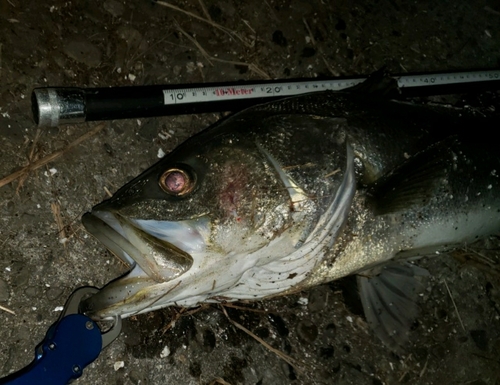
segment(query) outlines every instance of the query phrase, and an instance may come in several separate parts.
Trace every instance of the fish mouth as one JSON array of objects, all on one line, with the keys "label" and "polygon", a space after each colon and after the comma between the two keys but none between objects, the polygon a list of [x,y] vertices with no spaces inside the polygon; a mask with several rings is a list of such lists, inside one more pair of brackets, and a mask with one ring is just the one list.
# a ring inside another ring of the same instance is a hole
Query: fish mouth
[{"label": "fish mouth", "polygon": [[206,245],[205,237],[208,226],[208,219],[203,217],[197,219],[182,221],[165,221],[130,219],[113,212],[101,210],[94,210],[82,216],[82,221],[87,231],[100,241],[104,246],[121,260],[130,270],[124,275],[112,281],[98,293],[82,303],[82,311],[96,319],[109,318],[109,308],[116,308],[145,289],[173,281],[190,270],[193,264],[192,254],[203,250]]}]

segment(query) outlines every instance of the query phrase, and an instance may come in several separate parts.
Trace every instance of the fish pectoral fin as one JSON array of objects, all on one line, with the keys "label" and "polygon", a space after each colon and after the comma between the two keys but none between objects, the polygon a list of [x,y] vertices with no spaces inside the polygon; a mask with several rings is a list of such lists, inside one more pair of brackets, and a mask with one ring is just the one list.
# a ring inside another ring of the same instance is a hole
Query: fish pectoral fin
[{"label": "fish pectoral fin", "polygon": [[375,270],[362,272],[357,276],[357,280],[360,297],[366,319],[374,333],[385,345],[396,352],[401,352],[408,338],[410,329],[420,310],[417,301],[420,293],[425,290],[420,277],[429,275],[428,271],[406,262],[402,263],[393,262]]},{"label": "fish pectoral fin", "polygon": [[442,188],[446,188],[445,182],[449,172],[448,168],[450,164],[446,161],[453,155],[444,148],[449,141],[444,141],[447,143],[441,143],[436,146],[432,146],[410,158],[398,168],[376,182],[369,191],[370,198],[370,202],[373,206],[376,215],[381,215],[405,211],[416,206],[422,207],[428,204],[433,197],[438,193],[443,193]]}]

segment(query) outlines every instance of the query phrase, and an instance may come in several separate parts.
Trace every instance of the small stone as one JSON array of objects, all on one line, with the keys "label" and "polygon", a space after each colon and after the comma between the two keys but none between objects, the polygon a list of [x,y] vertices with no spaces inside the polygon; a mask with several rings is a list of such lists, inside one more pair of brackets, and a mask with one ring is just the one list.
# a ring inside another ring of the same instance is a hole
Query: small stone
[{"label": "small stone", "polygon": [[129,374],[130,381],[135,385],[136,385],[143,384],[141,385],[147,384],[147,376],[143,373],[139,371],[135,370],[131,370]]},{"label": "small stone", "polygon": [[136,49],[140,46],[142,41],[143,41],[143,37],[141,33],[137,30],[129,26],[122,26],[117,29],[117,33],[119,38],[125,41],[128,47]]},{"label": "small stone", "polygon": [[125,364],[124,361],[118,361],[114,363],[114,370],[117,371],[122,368],[124,368]]},{"label": "small stone", "polygon": [[314,342],[318,335],[318,331],[317,327],[312,321],[308,320],[303,320],[298,324],[296,329],[299,339],[306,343],[310,343]]},{"label": "small stone", "polygon": [[167,346],[165,346],[161,352],[160,354],[160,358],[165,358],[169,356],[170,354],[170,348]]},{"label": "small stone", "polygon": [[13,282],[13,285],[18,287],[22,287],[27,285],[30,277],[31,277],[31,275],[28,269],[25,269],[16,274],[11,282]]},{"label": "small stone", "polygon": [[158,124],[158,119],[145,119],[145,121],[141,126],[138,132],[139,136],[143,139],[147,140],[148,141],[152,141],[157,137],[159,129]]},{"label": "small stone", "polygon": [[63,291],[61,288],[57,287],[50,287],[46,292],[47,299],[51,301],[57,300],[62,295]]},{"label": "small stone", "polygon": [[115,17],[119,17],[123,15],[124,9],[124,5],[121,3],[117,1],[113,0],[106,0],[103,5],[105,10]]},{"label": "small stone", "polygon": [[292,366],[289,364],[285,362],[282,362],[281,364],[281,368],[283,373],[288,379],[292,381],[296,379],[296,375],[294,370]]},{"label": "small stone", "polygon": [[319,287],[314,289],[310,291],[309,298],[308,309],[312,312],[316,312],[324,310],[327,305],[328,295],[329,294],[325,287]]},{"label": "small stone", "polygon": [[75,37],[68,40],[64,43],[63,49],[67,56],[71,57],[70,58],[91,68],[96,67],[101,63],[101,51],[94,45],[83,37]]},{"label": "small stone", "polygon": [[26,296],[31,297],[29,298],[33,298],[37,296],[38,296],[39,292],[36,287],[33,287],[31,286],[27,288],[26,287],[25,292]]}]

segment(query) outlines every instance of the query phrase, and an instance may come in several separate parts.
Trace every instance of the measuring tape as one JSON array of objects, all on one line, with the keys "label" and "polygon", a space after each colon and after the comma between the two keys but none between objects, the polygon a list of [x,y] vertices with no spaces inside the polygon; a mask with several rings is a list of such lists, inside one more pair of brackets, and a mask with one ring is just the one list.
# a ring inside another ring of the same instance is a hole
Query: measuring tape
[{"label": "measuring tape", "polygon": [[[165,105],[213,102],[224,100],[239,100],[259,98],[288,97],[318,91],[331,90],[336,91],[351,87],[363,82],[367,78],[351,78],[349,79],[314,80],[255,84],[248,84],[221,86],[193,87],[174,89],[164,89],[163,92]],[[500,80],[500,70],[484,71],[413,75],[402,75],[395,78],[400,89],[419,87],[442,86],[469,83],[477,83]]]},{"label": "measuring tape", "polygon": [[[32,94],[32,109],[35,122],[40,126],[56,126],[62,123],[74,123],[90,121],[146,117],[225,111],[237,111],[255,104],[317,91],[331,90],[337,91],[354,86],[364,81],[367,77],[319,79],[308,79],[199,84],[185,85],[162,85],[94,88],[36,88]],[[468,92],[473,90],[500,89],[500,70],[475,71],[447,73],[402,75],[394,76],[398,84],[403,96],[435,95]]]}]

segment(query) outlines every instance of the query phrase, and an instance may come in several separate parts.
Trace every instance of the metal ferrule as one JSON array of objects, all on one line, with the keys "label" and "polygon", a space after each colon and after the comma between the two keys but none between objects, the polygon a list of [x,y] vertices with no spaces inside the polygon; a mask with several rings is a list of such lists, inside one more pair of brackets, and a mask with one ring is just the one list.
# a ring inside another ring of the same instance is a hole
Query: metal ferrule
[{"label": "metal ferrule", "polygon": [[86,122],[85,91],[78,88],[38,88],[33,90],[32,97],[32,109],[35,122],[38,126],[49,126],[54,127],[63,124]]}]

